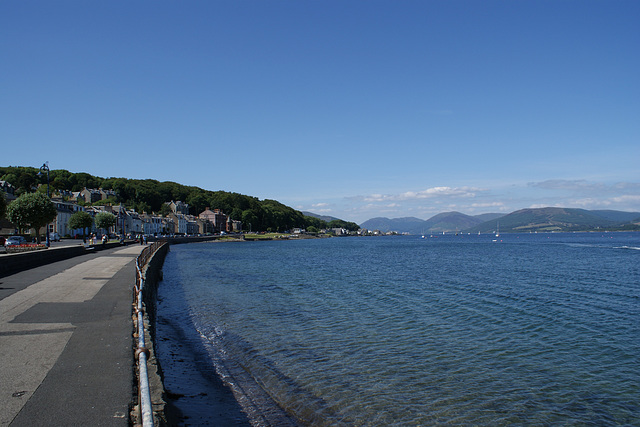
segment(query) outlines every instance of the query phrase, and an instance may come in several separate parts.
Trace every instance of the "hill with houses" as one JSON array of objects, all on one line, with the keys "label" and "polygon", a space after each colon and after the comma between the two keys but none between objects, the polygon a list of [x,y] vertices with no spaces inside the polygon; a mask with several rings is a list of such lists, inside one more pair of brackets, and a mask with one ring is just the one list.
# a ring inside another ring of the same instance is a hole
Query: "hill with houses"
[{"label": "hill with houses", "polygon": [[[203,233],[232,230],[281,232],[298,228],[314,229],[318,230],[334,226],[357,230],[357,224],[339,220],[328,223],[324,220],[306,215],[275,200],[264,199],[223,191],[212,191],[193,186],[187,186],[173,182],[162,182],[150,179],[138,180],[123,178],[103,178],[84,173],[75,173],[64,170],[52,170],[46,175],[36,168],[15,166],[0,167],[0,183],[9,201],[23,193],[38,191],[46,192],[48,187],[52,199],[61,215],[55,226],[60,229],[59,234],[63,236],[74,232],[63,228],[67,217],[77,210],[86,210],[92,213],[102,211],[117,214],[128,233],[147,232],[147,227],[154,232],[182,234],[191,234],[195,232]],[[2,232],[14,231],[5,219]]]}]

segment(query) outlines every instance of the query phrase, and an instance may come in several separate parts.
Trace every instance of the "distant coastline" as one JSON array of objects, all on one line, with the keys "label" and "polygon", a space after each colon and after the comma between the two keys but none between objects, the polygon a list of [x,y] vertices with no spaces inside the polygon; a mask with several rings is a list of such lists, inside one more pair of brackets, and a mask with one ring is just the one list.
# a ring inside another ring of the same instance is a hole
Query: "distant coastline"
[{"label": "distant coastline", "polygon": [[628,212],[609,210],[590,210],[567,208],[548,207],[540,208],[523,209],[507,214],[486,214],[474,216],[466,215],[459,212],[447,212],[436,215],[427,220],[422,220],[414,217],[389,219],[381,217],[371,219],[362,223],[361,227],[371,230],[379,230],[386,233],[392,231],[399,233],[419,234],[430,233],[480,233],[485,234],[497,232],[499,227],[500,233],[557,232],[590,231],[596,232],[609,231],[640,231],[640,212]]}]

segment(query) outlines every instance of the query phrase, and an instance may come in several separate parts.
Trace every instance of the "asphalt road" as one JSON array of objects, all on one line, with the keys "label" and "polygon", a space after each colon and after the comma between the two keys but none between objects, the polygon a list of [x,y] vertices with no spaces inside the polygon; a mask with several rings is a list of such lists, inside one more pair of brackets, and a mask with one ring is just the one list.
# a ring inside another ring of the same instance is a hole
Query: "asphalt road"
[{"label": "asphalt road", "polygon": [[128,413],[134,387],[133,355],[132,289],[135,282],[135,258],[145,246],[131,245],[89,254],[31,269],[0,279],[0,426],[28,426],[41,425],[76,426],[129,425]]}]

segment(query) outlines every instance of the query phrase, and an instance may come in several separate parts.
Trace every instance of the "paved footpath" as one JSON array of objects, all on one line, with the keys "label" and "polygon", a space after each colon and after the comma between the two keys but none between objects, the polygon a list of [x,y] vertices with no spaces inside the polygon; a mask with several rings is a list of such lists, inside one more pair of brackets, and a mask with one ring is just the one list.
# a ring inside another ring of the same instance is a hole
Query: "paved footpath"
[{"label": "paved footpath", "polygon": [[0,426],[30,426],[45,425],[68,426],[97,426],[106,425],[129,426],[128,412],[134,386],[133,355],[132,291],[135,281],[135,259],[144,246],[132,245],[83,255],[0,278]]}]

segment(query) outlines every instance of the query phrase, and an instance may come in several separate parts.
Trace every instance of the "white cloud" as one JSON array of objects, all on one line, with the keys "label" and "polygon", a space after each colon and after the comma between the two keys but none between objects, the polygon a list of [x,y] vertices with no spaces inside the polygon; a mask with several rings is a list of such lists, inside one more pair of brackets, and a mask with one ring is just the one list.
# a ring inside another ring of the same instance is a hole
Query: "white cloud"
[{"label": "white cloud", "polygon": [[636,182],[620,182],[615,184],[611,187],[623,190],[636,191],[634,192],[640,191],[640,183]]},{"label": "white cloud", "polygon": [[314,209],[313,213],[318,214],[324,214],[331,213],[334,211],[330,208],[326,208],[326,209],[319,208],[321,209]]},{"label": "white cloud", "polygon": [[533,209],[543,208],[554,207],[566,207],[568,206],[556,203],[536,203],[529,205],[528,208]]},{"label": "white cloud", "polygon": [[569,202],[572,205],[569,207],[580,207],[586,209],[590,209],[600,207],[607,207],[611,205],[611,201],[605,199],[585,198],[580,199],[576,199]]},{"label": "white cloud", "polygon": [[585,180],[572,180],[555,179],[538,182],[531,182],[526,185],[533,187],[551,190],[589,190],[602,189],[604,185],[595,183],[590,183]]},{"label": "white cloud", "polygon": [[640,205],[640,195],[622,195],[606,198],[589,197],[577,198],[569,198],[558,201],[543,203],[535,203],[528,206],[531,208],[554,207],[577,208],[581,208],[589,210],[604,208],[618,210],[631,210],[631,211],[639,209],[638,205]]},{"label": "white cloud", "polygon": [[403,201],[419,200],[426,199],[458,197],[472,198],[476,197],[477,193],[489,191],[485,189],[473,187],[444,187],[434,187],[419,191],[412,191],[396,194],[372,194],[363,198],[367,202]]},{"label": "white cloud", "polygon": [[612,201],[618,203],[640,203],[640,195],[624,195],[620,196],[611,198]]},{"label": "white cloud", "polygon": [[582,193],[601,194],[614,192],[615,193],[621,193],[636,192],[640,191],[640,183],[630,182],[620,182],[612,184],[607,184],[600,182],[592,182],[585,180],[569,180],[555,179],[538,182],[529,182],[527,186],[548,190],[567,190]]}]

